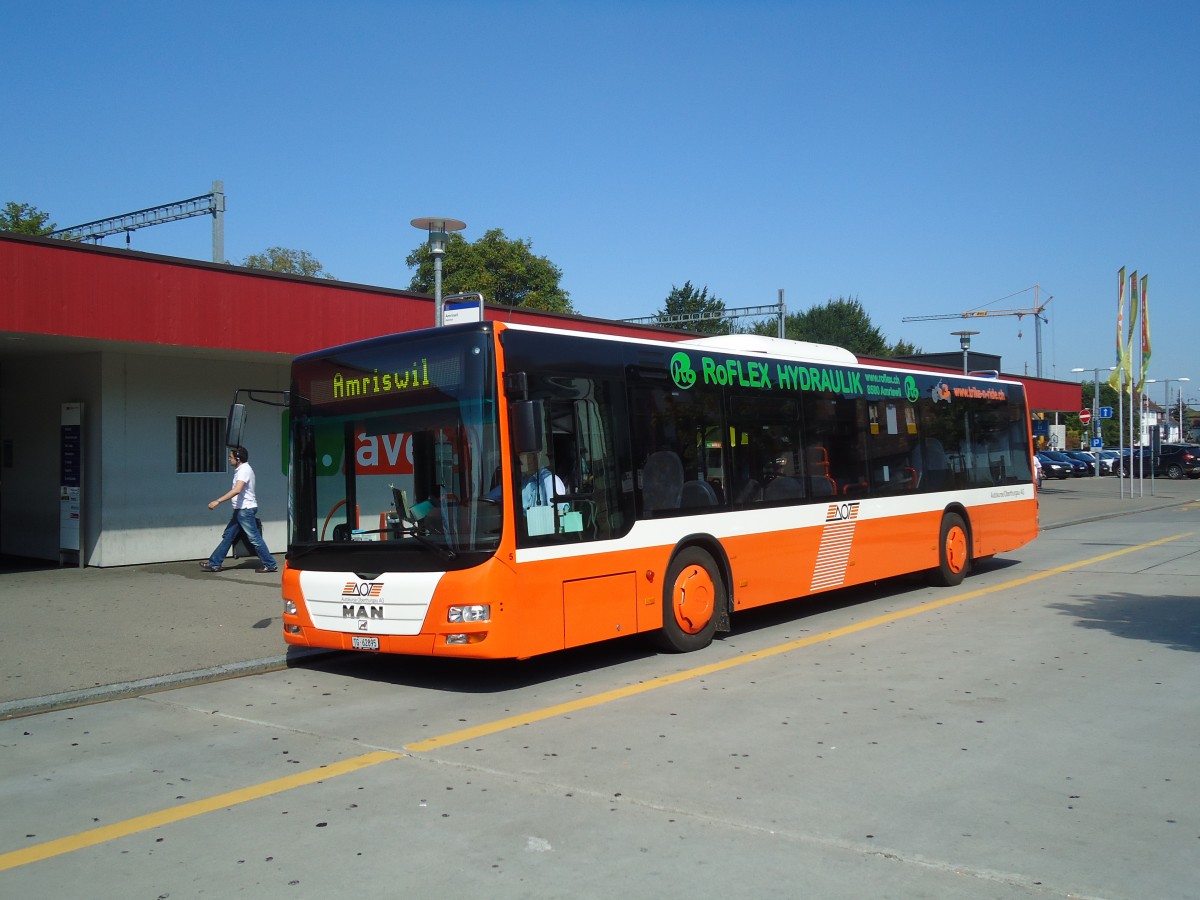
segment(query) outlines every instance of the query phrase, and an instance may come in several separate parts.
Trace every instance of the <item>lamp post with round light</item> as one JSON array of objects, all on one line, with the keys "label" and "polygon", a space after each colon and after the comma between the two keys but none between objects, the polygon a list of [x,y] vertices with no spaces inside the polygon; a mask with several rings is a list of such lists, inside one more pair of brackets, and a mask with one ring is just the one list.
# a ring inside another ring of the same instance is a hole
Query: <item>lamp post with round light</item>
[{"label": "lamp post with round light", "polygon": [[440,327],[443,323],[442,278],[442,262],[450,232],[460,231],[467,227],[463,221],[441,217],[424,217],[411,220],[411,226],[428,232],[428,245],[434,261],[435,287],[435,325]]},{"label": "lamp post with round light", "polygon": [[[1092,437],[1102,437],[1101,420],[1099,416],[1099,372],[1103,369],[1099,367],[1089,368],[1072,368],[1072,373],[1083,373],[1091,370],[1094,376],[1093,387],[1093,397],[1091,423],[1092,427]],[[1095,478],[1100,476],[1100,463],[1098,454],[1095,474]],[[1104,370],[1111,371],[1117,367],[1105,367]]]},{"label": "lamp post with round light", "polygon": [[968,330],[952,332],[952,335],[959,337],[960,347],[963,353],[963,375],[969,374],[969,350],[971,342],[971,336],[979,333],[978,331]]},{"label": "lamp post with round light", "polygon": [[[1190,382],[1190,378],[1186,377],[1171,379],[1147,379],[1145,383],[1164,383],[1164,414],[1166,418],[1166,433],[1163,438],[1164,442],[1170,440],[1170,412],[1169,387],[1172,382],[1177,382],[1181,383]],[[1183,387],[1179,388],[1179,441],[1183,441]]]}]

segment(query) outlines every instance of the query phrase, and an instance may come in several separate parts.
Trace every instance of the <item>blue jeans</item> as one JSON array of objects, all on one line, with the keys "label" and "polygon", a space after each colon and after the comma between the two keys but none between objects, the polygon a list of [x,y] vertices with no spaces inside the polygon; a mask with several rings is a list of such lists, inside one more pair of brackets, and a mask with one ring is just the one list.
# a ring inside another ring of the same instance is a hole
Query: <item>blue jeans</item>
[{"label": "blue jeans", "polygon": [[243,508],[234,511],[224,531],[221,541],[208,560],[209,565],[214,568],[221,567],[240,530],[244,531],[256,553],[262,566],[271,569],[277,568],[277,562],[270,553],[265,542],[260,533],[256,523],[257,508]]}]

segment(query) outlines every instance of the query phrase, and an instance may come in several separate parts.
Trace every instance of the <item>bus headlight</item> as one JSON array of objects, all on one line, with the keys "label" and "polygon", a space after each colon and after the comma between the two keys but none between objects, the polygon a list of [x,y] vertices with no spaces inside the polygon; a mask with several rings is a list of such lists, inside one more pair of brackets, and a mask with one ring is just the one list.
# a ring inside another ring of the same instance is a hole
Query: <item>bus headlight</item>
[{"label": "bus headlight", "polygon": [[473,605],[451,606],[448,610],[448,622],[453,623],[466,623],[489,622],[491,613],[490,603]]},{"label": "bus headlight", "polygon": [[294,601],[290,600],[285,600],[285,614],[293,615],[297,615],[297,609],[296,605]]}]

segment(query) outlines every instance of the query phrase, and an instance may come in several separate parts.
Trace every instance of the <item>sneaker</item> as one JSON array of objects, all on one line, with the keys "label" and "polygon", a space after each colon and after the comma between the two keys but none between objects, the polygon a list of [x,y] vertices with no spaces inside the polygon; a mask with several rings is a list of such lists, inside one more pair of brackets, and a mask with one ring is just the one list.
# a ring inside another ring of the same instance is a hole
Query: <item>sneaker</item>
[{"label": "sneaker", "polygon": [[199,566],[201,570],[208,572],[217,573],[222,571],[222,566],[213,566],[206,562],[200,562]]},{"label": "sneaker", "polygon": [[259,566],[255,571],[260,574],[272,573],[276,573],[279,569],[276,567],[271,567]]}]

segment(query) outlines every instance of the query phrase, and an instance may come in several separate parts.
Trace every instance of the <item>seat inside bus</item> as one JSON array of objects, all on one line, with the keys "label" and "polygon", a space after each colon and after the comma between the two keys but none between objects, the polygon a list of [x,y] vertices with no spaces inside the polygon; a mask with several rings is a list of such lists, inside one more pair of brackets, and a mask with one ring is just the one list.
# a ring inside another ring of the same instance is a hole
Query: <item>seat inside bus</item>
[{"label": "seat inside bus", "polygon": [[684,483],[684,469],[680,457],[674,451],[662,450],[653,452],[648,456],[642,471],[642,484],[643,504],[646,511],[676,509],[680,507],[682,490]]}]

